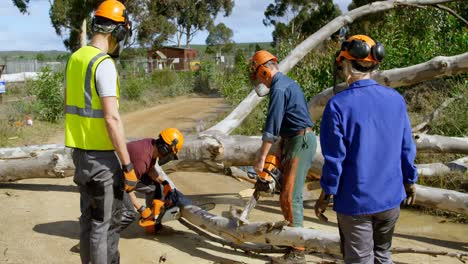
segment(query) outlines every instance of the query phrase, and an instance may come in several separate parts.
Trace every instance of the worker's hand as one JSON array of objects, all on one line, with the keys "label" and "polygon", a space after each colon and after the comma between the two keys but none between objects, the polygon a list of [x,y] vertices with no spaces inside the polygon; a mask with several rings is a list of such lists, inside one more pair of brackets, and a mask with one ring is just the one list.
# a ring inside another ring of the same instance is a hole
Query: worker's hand
[{"label": "worker's hand", "polygon": [[263,170],[265,161],[265,157],[260,157],[259,155],[256,160],[254,166],[253,164],[253,168],[257,173],[257,174],[261,173]]},{"label": "worker's hand", "polygon": [[138,211],[140,214],[142,219],[146,220],[147,219],[151,217],[152,213],[151,209],[150,208],[146,208],[143,204],[138,210]]},{"label": "worker's hand", "polygon": [[328,218],[323,214],[326,210],[329,204],[329,202],[331,195],[328,195],[322,190],[321,194],[316,203],[314,209],[315,209],[315,213],[318,219],[322,221],[327,222],[328,220]]},{"label": "worker's hand", "polygon": [[163,186],[163,194],[165,198],[168,194],[173,192],[173,188],[172,187],[167,180],[165,180],[161,183]]},{"label": "worker's hand", "polygon": [[405,201],[404,204],[409,205],[413,205],[415,204],[416,196],[416,189],[414,184],[405,184],[405,191],[407,196]]},{"label": "worker's hand", "polygon": [[134,191],[136,187],[138,180],[134,168],[133,163],[130,163],[126,165],[123,165],[123,170],[125,181],[125,191],[128,192]]}]

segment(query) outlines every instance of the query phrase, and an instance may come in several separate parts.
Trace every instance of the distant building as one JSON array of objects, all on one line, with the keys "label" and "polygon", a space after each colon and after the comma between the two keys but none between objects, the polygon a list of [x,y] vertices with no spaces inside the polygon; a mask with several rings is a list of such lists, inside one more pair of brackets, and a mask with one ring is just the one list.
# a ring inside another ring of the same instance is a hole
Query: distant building
[{"label": "distant building", "polygon": [[169,47],[164,47],[148,51],[147,56],[150,71],[167,68],[177,70],[191,70],[198,60],[197,59],[198,53],[196,49],[189,48]]}]

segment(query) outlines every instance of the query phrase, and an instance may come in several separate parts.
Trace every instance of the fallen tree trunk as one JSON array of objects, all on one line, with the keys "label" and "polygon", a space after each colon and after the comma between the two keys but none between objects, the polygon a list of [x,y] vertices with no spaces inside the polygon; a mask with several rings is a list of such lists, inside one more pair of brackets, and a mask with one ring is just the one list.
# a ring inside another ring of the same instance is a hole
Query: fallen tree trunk
[{"label": "fallen tree trunk", "polygon": [[[468,52],[466,53],[449,57],[440,56],[436,57],[429,61],[419,64],[403,68],[375,72],[372,77],[373,79],[382,84],[394,88],[418,83],[429,80],[447,76],[453,76],[459,74],[468,72]],[[315,96],[309,101],[309,111],[314,122],[320,118],[328,101],[333,95],[333,87],[328,88]],[[336,87],[338,92],[343,90],[347,87],[343,82]]]},{"label": "fallen tree trunk", "polygon": [[453,161],[445,163],[441,163],[421,164],[417,165],[418,171],[419,176],[423,176],[428,177],[434,176],[441,175],[452,172],[460,172],[465,173],[468,169],[468,157],[465,157],[460,159]]},{"label": "fallen tree trunk", "polygon": [[[0,182],[10,181],[28,178],[39,178],[64,177],[73,175],[74,170],[74,166],[70,156],[70,150],[61,145],[44,145],[19,148],[0,149]],[[200,137],[192,136],[187,136],[184,147],[178,156],[183,160],[187,160],[191,163],[205,161],[220,162],[237,166],[251,166],[261,141],[260,137],[236,136],[204,136]],[[418,165],[418,171],[421,176],[430,176],[455,170],[460,171],[466,171],[468,159],[468,157],[446,164],[428,164]],[[466,211],[468,207],[466,202],[457,205],[453,204],[446,206],[446,202],[440,203],[440,197],[449,197],[456,194],[456,197],[466,197],[465,195],[461,195],[457,192],[441,189],[436,189],[433,202],[431,196],[431,191],[428,191],[426,196],[425,201],[432,201],[424,204],[436,205],[440,204],[445,207],[439,209],[448,210],[459,212],[459,207]],[[316,156],[309,174],[316,175],[321,175],[321,171],[324,161],[320,151],[320,146],[318,146]],[[462,199],[457,200],[467,201]]]},{"label": "fallen tree trunk", "polygon": [[60,178],[73,175],[74,171],[74,165],[71,158],[71,151],[62,145],[43,145],[41,146],[34,146],[18,148],[8,148],[0,149],[0,182],[12,181],[29,178]]},{"label": "fallen tree trunk", "polygon": [[468,137],[448,137],[437,135],[417,134],[413,134],[414,140],[417,146],[417,152],[425,152],[448,153],[453,153],[468,154]]},{"label": "fallen tree trunk", "polygon": [[236,244],[241,244],[247,242],[265,244],[276,246],[291,246],[304,247],[309,250],[339,255],[340,253],[340,247],[338,234],[316,230],[303,228],[295,228],[286,226],[288,222],[265,222],[251,223],[244,225],[239,225],[235,219],[218,216],[205,211],[196,206],[191,205],[183,207],[181,214],[187,221],[211,233],[221,237]]},{"label": "fallen tree trunk", "polygon": [[416,204],[421,206],[443,210],[460,213],[468,215],[468,194],[455,191],[436,188],[418,185],[416,185]]},{"label": "fallen tree trunk", "polygon": [[[362,6],[335,18],[326,25],[317,31],[292,50],[288,56],[280,62],[279,69],[284,73],[288,72],[308,53],[342,27],[363,16],[392,9],[399,6],[418,5],[431,5],[451,2],[454,0],[389,0],[387,1],[381,1]],[[258,97],[253,90],[226,118],[214,126],[205,131],[205,133],[214,133],[229,134],[242,123],[242,122],[263,98]],[[397,77],[395,72],[391,77]]]}]

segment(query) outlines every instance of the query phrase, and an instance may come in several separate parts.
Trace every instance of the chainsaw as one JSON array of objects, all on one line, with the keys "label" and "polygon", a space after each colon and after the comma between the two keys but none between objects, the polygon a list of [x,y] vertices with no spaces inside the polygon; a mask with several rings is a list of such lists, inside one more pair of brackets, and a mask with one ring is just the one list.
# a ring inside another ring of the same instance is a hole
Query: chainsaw
[{"label": "chainsaw", "polygon": [[[177,220],[181,217],[181,210],[180,208],[181,204],[192,204],[192,202],[186,198],[183,194],[174,189],[173,191],[165,195],[164,200],[160,199],[155,199],[153,200],[151,209],[152,213],[150,217],[145,219],[140,219],[138,223],[140,226],[144,228],[146,233],[154,234],[162,228],[162,223]],[[209,211],[215,208],[215,203],[209,202],[208,203],[194,204],[198,206],[203,210]]]},{"label": "chainsaw", "polygon": [[263,171],[257,174],[256,172],[247,172],[249,178],[257,180],[254,186],[254,192],[252,196],[245,206],[242,212],[239,217],[240,222],[248,223],[248,217],[251,211],[255,206],[260,197],[272,197],[276,192],[280,192],[281,188],[282,173],[280,169],[280,160],[277,156],[273,155],[267,155],[264,166]]},{"label": "chainsaw", "polygon": [[155,199],[153,200],[151,209],[152,213],[150,217],[145,219],[140,219],[138,223],[140,226],[144,228],[147,233],[153,234],[162,228],[162,223],[179,219],[180,217],[180,209],[178,205],[178,195],[176,190],[175,190],[165,197],[164,200],[160,199]]}]

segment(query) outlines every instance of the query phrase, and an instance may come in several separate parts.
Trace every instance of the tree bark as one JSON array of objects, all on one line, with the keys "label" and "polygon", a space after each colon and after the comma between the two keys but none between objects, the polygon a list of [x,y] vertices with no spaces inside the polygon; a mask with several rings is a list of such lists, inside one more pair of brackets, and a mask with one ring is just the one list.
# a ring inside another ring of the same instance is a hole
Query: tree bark
[{"label": "tree bark", "polygon": [[[382,84],[394,88],[414,84],[421,82],[446,76],[452,76],[468,72],[468,52],[459,55],[448,57],[440,56],[436,57],[429,61],[419,64],[403,68],[375,72],[372,76],[373,79]],[[315,96],[309,101],[309,111],[314,122],[320,118],[328,101],[333,95],[333,87],[328,88]],[[341,91],[346,88],[346,84],[342,83],[337,86],[337,91]]]},{"label": "tree bark", "polygon": [[418,185],[416,185],[416,204],[426,207],[455,212],[464,214],[468,216],[468,194],[455,191],[436,188]]},{"label": "tree bark", "polygon": [[417,152],[425,152],[448,153],[453,153],[468,154],[468,137],[448,137],[436,135],[418,134],[413,135],[417,148]]},{"label": "tree bark", "polygon": [[[367,15],[392,9],[398,6],[413,5],[429,5],[440,4],[455,1],[453,0],[390,0],[386,1],[374,2],[370,4],[362,6],[337,17],[313,34],[292,50],[290,54],[278,65],[281,72],[286,73],[290,70],[308,53],[315,48],[343,26],[351,23],[358,18]],[[260,98],[252,91],[227,117],[213,127],[209,128],[206,132],[215,133],[229,134],[242,123],[242,122],[255,107],[263,98]],[[332,96],[330,94],[326,101]]]},{"label": "tree bark", "polygon": [[460,159],[446,163],[441,163],[421,164],[417,165],[418,171],[419,176],[423,176],[428,177],[440,175],[452,172],[460,172],[464,173],[467,171],[468,167],[468,157],[465,157]]},{"label": "tree bark", "polygon": [[83,47],[87,45],[87,18],[83,19],[81,27],[80,40],[80,46]]},{"label": "tree bark", "polygon": [[215,215],[205,211],[195,205],[184,206],[181,213],[182,217],[194,225],[234,243],[239,244],[246,242],[265,244],[273,246],[291,246],[304,247],[308,250],[312,250],[318,252],[323,252],[336,255],[340,254],[339,238],[338,234],[321,231],[312,229],[287,227],[285,222],[266,222],[250,223],[245,225],[241,225],[234,219]]},{"label": "tree bark", "polygon": [[59,145],[45,145],[41,146],[36,146],[17,148],[10,148],[0,149],[0,182],[12,181],[29,178],[60,178],[73,175],[74,171],[74,165],[72,161],[70,149],[67,149]]}]

